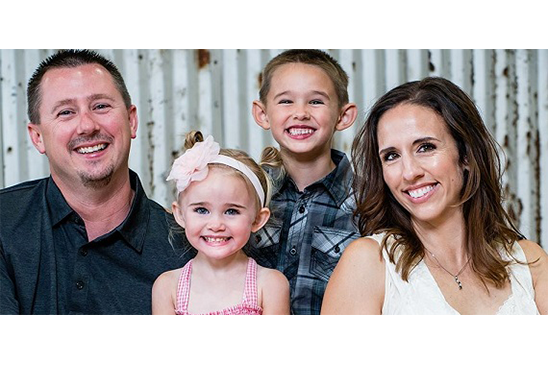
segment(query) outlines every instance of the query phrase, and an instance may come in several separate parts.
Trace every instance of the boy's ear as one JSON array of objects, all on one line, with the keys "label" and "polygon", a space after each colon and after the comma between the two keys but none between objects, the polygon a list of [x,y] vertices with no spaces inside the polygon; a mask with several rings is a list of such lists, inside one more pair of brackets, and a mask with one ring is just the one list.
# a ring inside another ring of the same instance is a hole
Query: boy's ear
[{"label": "boy's ear", "polygon": [[349,103],[342,107],[339,119],[336,125],[336,131],[342,131],[352,126],[357,118],[358,110],[357,105],[353,103]]},{"label": "boy's ear", "polygon": [[264,226],[270,217],[270,212],[269,208],[265,208],[267,207],[261,209],[258,213],[256,218],[252,225],[251,229],[254,234],[256,232]]},{"label": "boy's ear", "polygon": [[266,113],[266,109],[265,105],[261,102],[257,100],[255,100],[254,102],[253,100],[252,113],[254,118],[257,124],[262,128],[266,130],[270,130],[270,124]]},{"label": "boy's ear", "polygon": [[183,215],[177,202],[173,202],[172,205],[172,209],[173,215],[177,223],[184,229],[186,229],[184,215]]}]

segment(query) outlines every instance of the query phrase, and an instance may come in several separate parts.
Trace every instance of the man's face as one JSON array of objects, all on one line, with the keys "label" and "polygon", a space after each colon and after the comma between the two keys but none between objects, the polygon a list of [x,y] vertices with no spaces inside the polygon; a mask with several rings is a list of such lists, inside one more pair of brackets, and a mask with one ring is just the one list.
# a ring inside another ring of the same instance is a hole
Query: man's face
[{"label": "man's face", "polygon": [[127,173],[130,147],[130,139],[135,138],[138,123],[135,105],[128,110],[125,105],[122,96],[117,89],[109,72],[98,64],[89,64],[72,68],[60,68],[47,71],[42,79],[40,90],[42,98],[39,108],[40,124],[28,124],[29,133],[34,144],[40,153],[46,154],[49,160],[51,173],[56,183],[64,185],[81,184],[91,187],[105,187],[112,179]]}]

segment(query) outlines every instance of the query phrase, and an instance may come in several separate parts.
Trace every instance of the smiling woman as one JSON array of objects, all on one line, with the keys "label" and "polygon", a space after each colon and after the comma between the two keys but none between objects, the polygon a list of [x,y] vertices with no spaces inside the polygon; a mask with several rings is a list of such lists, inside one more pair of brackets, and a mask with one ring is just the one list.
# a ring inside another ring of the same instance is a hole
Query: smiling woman
[{"label": "smiling woman", "polygon": [[496,143],[485,126],[472,100],[452,82],[442,78],[427,78],[420,81],[406,83],[390,91],[379,99],[372,108],[365,123],[354,140],[352,154],[356,175],[354,186],[356,193],[360,232],[364,237],[352,243],[345,251],[327,287],[322,313],[431,314],[521,314],[548,313],[548,255],[535,243],[524,239],[502,207],[501,169]]}]

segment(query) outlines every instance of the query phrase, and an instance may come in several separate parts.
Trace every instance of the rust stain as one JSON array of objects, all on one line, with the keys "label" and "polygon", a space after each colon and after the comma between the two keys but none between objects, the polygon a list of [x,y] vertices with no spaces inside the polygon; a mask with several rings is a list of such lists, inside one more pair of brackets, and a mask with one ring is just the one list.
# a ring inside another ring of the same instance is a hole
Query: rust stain
[{"label": "rust stain", "polygon": [[198,63],[199,69],[202,69],[206,67],[210,62],[210,53],[208,50],[204,49],[199,49],[197,54],[198,56]]}]

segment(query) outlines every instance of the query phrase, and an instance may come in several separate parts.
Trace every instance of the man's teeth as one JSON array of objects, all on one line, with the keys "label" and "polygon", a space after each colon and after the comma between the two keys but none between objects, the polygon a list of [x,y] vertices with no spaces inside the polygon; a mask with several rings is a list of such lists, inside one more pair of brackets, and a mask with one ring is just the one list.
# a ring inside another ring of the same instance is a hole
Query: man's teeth
[{"label": "man's teeth", "polygon": [[85,154],[92,153],[102,150],[106,148],[106,144],[99,144],[99,145],[87,147],[78,148],[77,151],[79,153]]},{"label": "man's teeth", "polygon": [[218,238],[208,237],[204,237],[205,240],[209,242],[223,242],[227,240],[229,239],[227,238]]},{"label": "man's teeth", "polygon": [[288,131],[289,134],[295,136],[308,134],[312,134],[314,131],[313,129],[305,128],[292,128],[288,129]]},{"label": "man's teeth", "polygon": [[434,185],[430,185],[419,189],[413,190],[409,190],[408,193],[411,197],[415,198],[419,198],[423,196],[429,192],[430,191],[434,189]]}]

